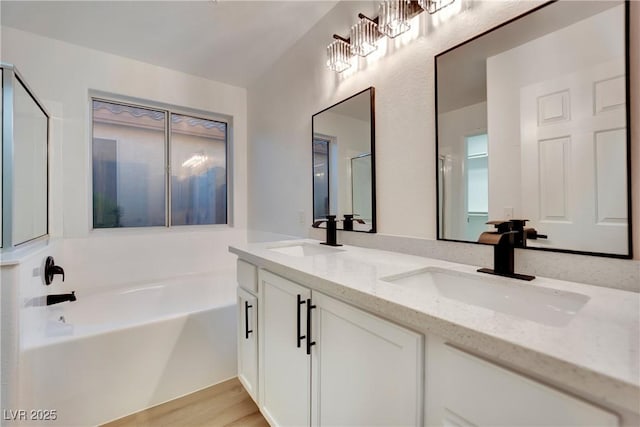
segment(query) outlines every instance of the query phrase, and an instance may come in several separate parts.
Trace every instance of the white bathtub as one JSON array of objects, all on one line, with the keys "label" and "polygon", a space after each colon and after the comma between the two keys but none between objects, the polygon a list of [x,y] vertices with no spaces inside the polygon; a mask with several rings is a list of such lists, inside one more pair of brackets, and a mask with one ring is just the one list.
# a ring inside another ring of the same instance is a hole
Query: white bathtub
[{"label": "white bathtub", "polygon": [[[46,307],[25,307],[21,314],[21,348],[19,362],[19,409],[29,410],[56,410],[56,422],[41,422],[47,425],[96,425],[124,416],[236,376],[236,285],[234,271],[204,276],[194,276],[114,289],[107,293],[76,293],[77,301]],[[26,424],[40,424],[29,420]]]}]

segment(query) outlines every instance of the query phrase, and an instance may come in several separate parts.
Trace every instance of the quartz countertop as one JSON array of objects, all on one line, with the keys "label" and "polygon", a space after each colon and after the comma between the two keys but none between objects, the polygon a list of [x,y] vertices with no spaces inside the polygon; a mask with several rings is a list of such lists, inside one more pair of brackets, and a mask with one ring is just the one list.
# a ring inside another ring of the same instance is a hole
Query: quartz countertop
[{"label": "quartz countertop", "polygon": [[[270,249],[300,244],[318,245],[320,241],[304,239],[295,241],[256,243],[231,246],[229,250],[243,260],[388,319],[424,333],[438,335],[451,343],[564,389],[589,396],[608,405],[638,413],[640,398],[640,294],[619,290],[539,277],[529,283],[476,273],[477,267],[393,252],[343,245],[340,251],[303,257],[284,254]],[[429,287],[405,286],[380,279],[430,267],[442,269],[482,280],[498,280],[514,286],[533,286],[555,291],[575,293],[588,297],[588,301],[563,326],[553,326],[445,297]]]}]

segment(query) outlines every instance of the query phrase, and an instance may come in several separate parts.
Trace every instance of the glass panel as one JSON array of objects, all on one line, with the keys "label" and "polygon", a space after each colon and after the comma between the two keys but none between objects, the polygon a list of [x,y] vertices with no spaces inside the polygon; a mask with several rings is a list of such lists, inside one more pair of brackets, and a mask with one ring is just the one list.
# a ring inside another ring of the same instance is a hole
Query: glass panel
[{"label": "glass panel", "polygon": [[93,100],[93,228],[164,226],[166,222],[165,186],[165,112]]},{"label": "glass panel", "polygon": [[14,191],[13,222],[13,244],[17,245],[47,234],[47,177],[48,119],[18,79],[14,86]]},{"label": "glass panel", "polygon": [[330,214],[329,205],[329,141],[320,139],[314,139],[313,144],[313,172],[314,208],[314,219],[322,219]]},{"label": "glass panel", "polygon": [[227,188],[226,153],[227,123],[175,114],[171,114],[171,225],[220,224],[227,224]]}]

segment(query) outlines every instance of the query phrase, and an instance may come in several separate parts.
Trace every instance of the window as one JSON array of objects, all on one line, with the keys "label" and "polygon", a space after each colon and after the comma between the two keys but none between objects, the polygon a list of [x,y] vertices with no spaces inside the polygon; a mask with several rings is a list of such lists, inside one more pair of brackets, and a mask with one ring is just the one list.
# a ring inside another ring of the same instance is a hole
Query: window
[{"label": "window", "polygon": [[150,108],[94,99],[92,103],[93,117],[92,163],[93,169],[93,228],[166,226],[227,223],[227,122],[175,113],[169,110]]}]

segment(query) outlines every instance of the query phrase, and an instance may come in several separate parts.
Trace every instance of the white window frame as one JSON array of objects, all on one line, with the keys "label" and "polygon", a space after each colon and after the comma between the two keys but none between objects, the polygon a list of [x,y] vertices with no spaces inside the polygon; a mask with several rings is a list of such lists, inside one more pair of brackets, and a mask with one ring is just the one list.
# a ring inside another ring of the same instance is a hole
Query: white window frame
[{"label": "white window frame", "polygon": [[[233,227],[233,196],[234,192],[233,179],[233,117],[228,115],[137,98],[113,94],[90,89],[88,99],[88,108],[90,112],[88,119],[88,125],[89,145],[87,162],[88,166],[88,209],[89,229],[91,233],[151,233],[163,231],[182,231],[196,229],[227,229]],[[161,111],[165,114],[165,139],[164,143],[165,157],[165,226],[94,228],[93,207],[93,124],[94,120],[93,107],[93,101],[101,101],[136,108],[140,108]],[[225,146],[226,168],[226,223],[218,224],[171,225],[171,114],[183,115],[199,119],[222,122],[226,124],[226,141]]]}]

